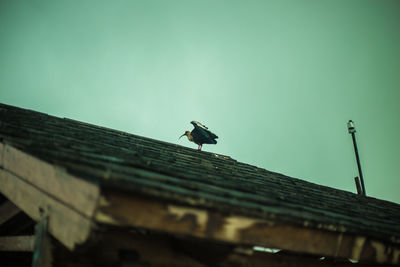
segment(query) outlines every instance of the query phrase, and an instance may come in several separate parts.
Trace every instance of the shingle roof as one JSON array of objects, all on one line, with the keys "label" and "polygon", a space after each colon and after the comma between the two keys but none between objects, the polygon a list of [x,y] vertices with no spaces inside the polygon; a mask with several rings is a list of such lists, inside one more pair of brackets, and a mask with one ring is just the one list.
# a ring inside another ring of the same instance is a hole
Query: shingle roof
[{"label": "shingle roof", "polygon": [[228,156],[199,151],[178,145],[76,121],[64,118],[60,118],[37,112],[0,104],[0,137],[2,141],[45,161],[65,168],[68,172],[106,188],[112,188],[142,194],[172,202],[214,210],[230,214],[242,215],[265,219],[272,218],[276,220],[305,226],[364,235],[398,243],[400,239],[400,205],[370,197],[365,197],[345,191],[315,184],[236,161]]}]

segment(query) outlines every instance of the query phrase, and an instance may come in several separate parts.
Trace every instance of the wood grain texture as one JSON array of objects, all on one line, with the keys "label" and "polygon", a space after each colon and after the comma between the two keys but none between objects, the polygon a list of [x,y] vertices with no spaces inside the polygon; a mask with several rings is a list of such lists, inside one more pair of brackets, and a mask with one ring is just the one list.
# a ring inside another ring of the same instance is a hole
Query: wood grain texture
[{"label": "wood grain texture", "polygon": [[80,244],[87,240],[91,229],[91,221],[86,217],[48,195],[37,189],[30,184],[11,173],[4,170],[0,170],[0,192],[27,214],[36,221],[40,221],[43,211],[46,211],[49,217],[49,223],[48,228],[50,233],[68,248],[73,249],[76,244]]},{"label": "wood grain texture", "polygon": [[97,183],[103,187],[110,187],[163,199],[187,205],[248,217],[255,217],[263,219],[277,218],[281,221],[308,228],[320,229],[384,239],[388,242],[400,244],[400,205],[385,201],[311,183],[236,161],[228,156],[198,151],[177,145],[68,119],[64,119],[33,111],[0,104],[0,139],[6,144],[48,163],[64,168],[70,174]]},{"label": "wood grain texture", "polygon": [[[198,151],[177,145],[68,119],[63,119],[41,113],[0,104],[0,139],[5,145],[0,147],[0,165],[9,167],[10,172],[22,178],[33,177],[30,172],[41,173],[38,178],[26,181],[42,192],[52,193],[51,198],[87,217],[92,216],[96,201],[85,200],[86,193],[78,194],[79,186],[64,187],[62,183],[58,183],[66,174],[97,185],[106,191],[121,190],[132,196],[146,195],[146,199],[133,204],[132,209],[123,204],[117,205],[107,197],[101,201],[104,205],[96,213],[96,220],[105,224],[136,226],[193,236],[199,238],[210,238],[227,242],[275,244],[297,251],[297,248],[336,256],[347,255],[357,259],[372,259],[378,262],[397,262],[399,257],[400,231],[400,205],[385,201],[315,184],[236,161],[228,156]],[[30,168],[18,170],[19,160],[28,161],[22,155],[29,155]],[[58,179],[52,179],[50,187],[43,177],[49,175]],[[107,206],[107,201],[115,207],[114,211]],[[139,208],[143,205],[149,208],[146,212]],[[162,203],[152,205],[150,200]],[[287,236],[281,240],[278,235]],[[294,241],[290,244],[289,235]],[[39,164],[36,160],[47,164]],[[137,218],[131,217],[137,213]],[[42,166],[40,170],[34,168]],[[259,236],[264,236],[262,241]]]},{"label": "wood grain texture", "polygon": [[129,226],[148,229],[210,240],[235,244],[251,246],[260,246],[281,249],[303,253],[334,257],[347,258],[372,262],[399,264],[400,246],[388,245],[381,241],[358,236],[319,229],[305,228],[272,220],[268,220],[231,215],[190,207],[181,206],[153,199],[114,192],[105,193],[95,217],[99,223],[110,224],[124,227]]},{"label": "wood grain texture", "polygon": [[35,240],[34,236],[1,236],[0,239],[0,251],[33,251],[34,247],[34,240]]},{"label": "wood grain texture", "polygon": [[55,198],[89,217],[92,216],[96,205],[99,194],[99,189],[97,185],[88,182],[77,178],[69,174],[64,170],[60,168],[47,163],[17,149],[9,145],[3,145],[3,168],[14,174]]}]

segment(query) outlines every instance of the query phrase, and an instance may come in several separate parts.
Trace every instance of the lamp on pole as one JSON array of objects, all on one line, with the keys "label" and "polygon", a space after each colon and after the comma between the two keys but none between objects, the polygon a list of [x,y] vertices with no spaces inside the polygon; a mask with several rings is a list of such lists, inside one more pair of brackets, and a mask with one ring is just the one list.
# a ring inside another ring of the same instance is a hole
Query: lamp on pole
[{"label": "lamp on pole", "polygon": [[348,125],[347,123],[349,133],[353,136],[352,137],[355,153],[358,169],[361,182],[362,191],[365,196],[366,194],[365,187],[360,162],[358,151],[355,134],[356,131],[354,126],[354,122],[351,120],[349,120]]}]

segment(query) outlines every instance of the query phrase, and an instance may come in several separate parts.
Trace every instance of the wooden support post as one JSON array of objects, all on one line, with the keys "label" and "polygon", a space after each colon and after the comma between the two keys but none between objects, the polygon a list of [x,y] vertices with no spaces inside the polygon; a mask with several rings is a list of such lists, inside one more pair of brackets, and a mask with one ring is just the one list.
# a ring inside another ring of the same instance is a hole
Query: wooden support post
[{"label": "wooden support post", "polygon": [[49,235],[47,231],[48,223],[48,216],[44,215],[42,220],[36,225],[35,230],[35,239],[34,250],[33,254],[32,267],[52,267],[52,255],[51,240]]}]

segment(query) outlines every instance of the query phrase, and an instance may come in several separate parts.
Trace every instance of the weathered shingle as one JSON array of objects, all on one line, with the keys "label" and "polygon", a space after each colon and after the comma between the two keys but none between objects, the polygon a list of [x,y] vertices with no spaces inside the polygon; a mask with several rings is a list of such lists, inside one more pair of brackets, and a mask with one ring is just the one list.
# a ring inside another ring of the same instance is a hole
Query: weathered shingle
[{"label": "weathered shingle", "polygon": [[69,172],[81,178],[99,184],[103,187],[109,187],[189,205],[202,207],[227,213],[263,218],[272,218],[309,227],[320,227],[335,231],[342,231],[376,237],[390,241],[400,240],[400,205],[370,197],[364,197],[348,192],[311,183],[236,161],[228,156],[199,151],[181,146],[68,119],[63,119],[32,111],[0,104],[0,136],[2,141],[50,163],[64,167]]}]

